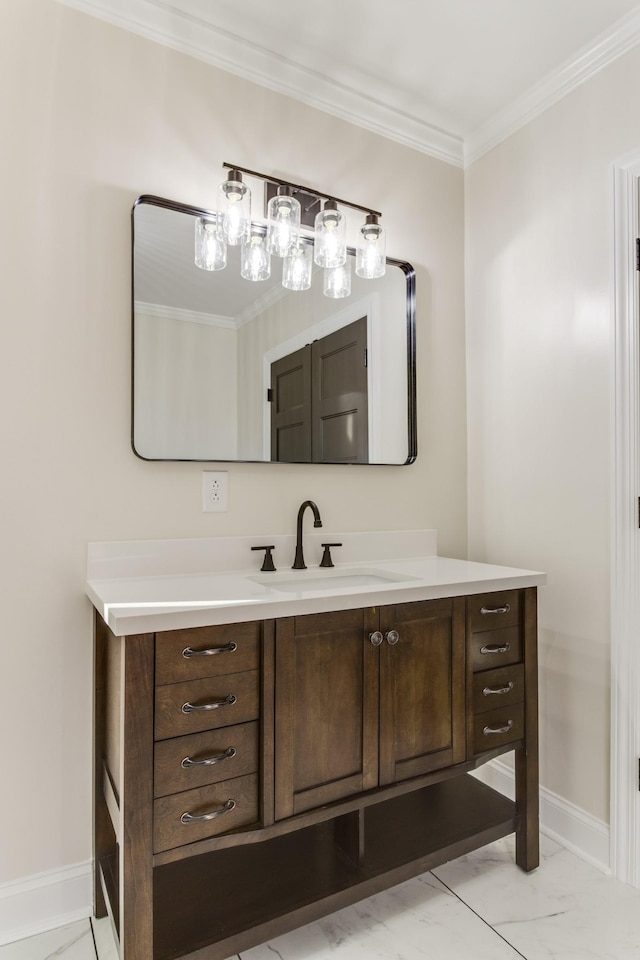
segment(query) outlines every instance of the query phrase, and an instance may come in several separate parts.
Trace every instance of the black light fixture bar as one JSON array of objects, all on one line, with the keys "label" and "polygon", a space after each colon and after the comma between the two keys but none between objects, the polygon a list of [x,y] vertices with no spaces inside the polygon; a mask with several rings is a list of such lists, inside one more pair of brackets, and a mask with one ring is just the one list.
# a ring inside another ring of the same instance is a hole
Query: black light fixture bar
[{"label": "black light fixture bar", "polygon": [[383,216],[380,212],[364,206],[347,201],[302,185],[294,184],[288,181],[280,179],[274,176],[261,173],[231,163],[223,162],[222,167],[231,170],[236,170],[244,174],[260,179],[265,182],[274,184],[278,186],[286,186],[303,193],[324,200],[331,200],[341,205],[378,217]]}]

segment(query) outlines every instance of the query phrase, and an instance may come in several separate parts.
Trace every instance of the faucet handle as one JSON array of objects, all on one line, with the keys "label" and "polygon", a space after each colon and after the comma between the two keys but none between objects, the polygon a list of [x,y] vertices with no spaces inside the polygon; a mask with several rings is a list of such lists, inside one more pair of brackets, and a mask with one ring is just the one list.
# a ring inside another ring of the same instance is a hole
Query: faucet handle
[{"label": "faucet handle", "polygon": [[334,565],[330,552],[330,548],[335,547],[341,547],[343,543],[325,543],[321,544],[324,549],[323,555],[319,567],[333,567]]},{"label": "faucet handle", "polygon": [[251,551],[264,550],[265,554],[261,568],[261,572],[272,572],[276,571],[272,555],[272,550],[275,549],[275,545],[262,545],[258,546],[252,546]]}]

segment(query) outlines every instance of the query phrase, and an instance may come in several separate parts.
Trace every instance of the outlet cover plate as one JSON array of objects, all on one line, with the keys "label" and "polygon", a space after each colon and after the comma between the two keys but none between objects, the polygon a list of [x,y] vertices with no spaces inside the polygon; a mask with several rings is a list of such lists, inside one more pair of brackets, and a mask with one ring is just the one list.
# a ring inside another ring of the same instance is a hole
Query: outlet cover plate
[{"label": "outlet cover plate", "polygon": [[202,476],[202,508],[203,512],[223,512],[228,510],[228,472],[224,471],[203,471]]}]

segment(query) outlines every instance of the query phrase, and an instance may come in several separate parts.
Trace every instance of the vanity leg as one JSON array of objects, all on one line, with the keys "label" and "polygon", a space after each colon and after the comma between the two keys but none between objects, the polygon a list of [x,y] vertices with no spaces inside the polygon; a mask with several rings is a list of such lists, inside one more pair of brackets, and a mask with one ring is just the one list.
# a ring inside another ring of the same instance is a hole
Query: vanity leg
[{"label": "vanity leg", "polygon": [[120,808],[122,817],[121,828],[119,876],[120,894],[120,953],[122,960],[153,960],[153,772],[154,638],[152,634],[128,636],[123,643],[124,655],[122,684],[121,745],[122,760]]},{"label": "vanity leg", "polygon": [[523,747],[515,751],[515,781],[518,824],[516,832],[516,863],[527,872],[539,866],[539,772],[538,749],[538,709],[537,705],[538,689],[537,640],[537,588],[525,589],[524,647],[525,685],[525,742]]},{"label": "vanity leg", "polygon": [[98,621],[94,619],[94,722],[93,755],[94,782],[93,787],[93,854],[94,916],[98,919],[107,915],[107,907],[100,876],[100,865],[108,854],[112,845],[109,834],[109,815],[103,791],[103,760],[105,745],[106,679],[106,639]]}]

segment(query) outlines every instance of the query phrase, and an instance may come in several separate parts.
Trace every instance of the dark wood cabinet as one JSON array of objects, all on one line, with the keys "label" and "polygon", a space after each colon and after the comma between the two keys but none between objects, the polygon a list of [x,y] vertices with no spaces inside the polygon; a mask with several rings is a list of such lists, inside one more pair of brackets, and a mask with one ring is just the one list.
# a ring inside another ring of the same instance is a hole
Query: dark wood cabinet
[{"label": "dark wood cabinet", "polygon": [[[538,863],[536,589],[530,588],[475,596],[440,599],[116,638],[96,616],[95,647],[95,915],[110,913],[123,960],[221,960],[508,834],[516,833],[516,862],[527,871]],[[474,768],[508,750],[515,751],[516,799],[513,803],[469,775]]]},{"label": "dark wood cabinet", "polygon": [[465,760],[464,637],[464,599],[447,599],[281,619],[276,626],[276,711],[275,815],[278,820],[383,785],[403,781]]}]

